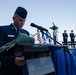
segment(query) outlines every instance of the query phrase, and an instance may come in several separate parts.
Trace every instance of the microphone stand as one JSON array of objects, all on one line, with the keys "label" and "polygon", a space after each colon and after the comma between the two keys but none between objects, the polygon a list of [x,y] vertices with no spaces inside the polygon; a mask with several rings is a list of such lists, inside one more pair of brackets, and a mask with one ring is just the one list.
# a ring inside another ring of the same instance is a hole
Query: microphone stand
[{"label": "microphone stand", "polygon": [[[44,32],[43,30],[40,30],[42,34],[44,34],[60,45],[63,45],[57,41],[55,39],[51,37],[51,34],[48,31],[49,35],[45,33]],[[50,35],[50,36],[49,36]]]}]

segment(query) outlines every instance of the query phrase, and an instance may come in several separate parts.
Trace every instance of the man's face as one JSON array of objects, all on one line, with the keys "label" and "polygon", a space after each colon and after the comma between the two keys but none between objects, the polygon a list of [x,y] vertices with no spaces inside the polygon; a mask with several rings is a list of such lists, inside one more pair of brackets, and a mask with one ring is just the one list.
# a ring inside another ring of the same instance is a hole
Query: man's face
[{"label": "man's face", "polygon": [[17,15],[16,14],[13,18],[14,23],[17,28],[20,29],[22,28],[25,22],[25,19],[24,19]]}]

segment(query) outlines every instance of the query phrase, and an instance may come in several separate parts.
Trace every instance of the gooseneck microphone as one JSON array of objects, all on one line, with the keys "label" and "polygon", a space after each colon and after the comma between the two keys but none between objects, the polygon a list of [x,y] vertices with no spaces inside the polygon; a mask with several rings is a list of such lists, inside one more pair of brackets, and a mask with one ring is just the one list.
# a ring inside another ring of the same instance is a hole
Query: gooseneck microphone
[{"label": "gooseneck microphone", "polygon": [[42,31],[48,31],[48,30],[44,28],[33,23],[31,23],[30,26],[37,28]]}]

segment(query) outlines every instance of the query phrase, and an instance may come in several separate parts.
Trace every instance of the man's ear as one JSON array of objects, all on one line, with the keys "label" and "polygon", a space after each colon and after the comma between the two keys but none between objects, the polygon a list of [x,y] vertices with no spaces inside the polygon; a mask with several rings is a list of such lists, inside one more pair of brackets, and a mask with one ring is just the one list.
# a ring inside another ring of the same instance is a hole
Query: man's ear
[{"label": "man's ear", "polygon": [[15,23],[15,16],[12,17],[12,18]]}]

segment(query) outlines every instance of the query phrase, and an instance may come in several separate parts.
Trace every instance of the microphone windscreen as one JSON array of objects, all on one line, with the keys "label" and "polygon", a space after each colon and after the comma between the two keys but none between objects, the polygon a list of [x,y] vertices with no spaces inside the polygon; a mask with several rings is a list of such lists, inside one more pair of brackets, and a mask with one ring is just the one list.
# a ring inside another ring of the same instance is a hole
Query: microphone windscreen
[{"label": "microphone windscreen", "polygon": [[34,27],[36,25],[33,23],[29,24]]}]

